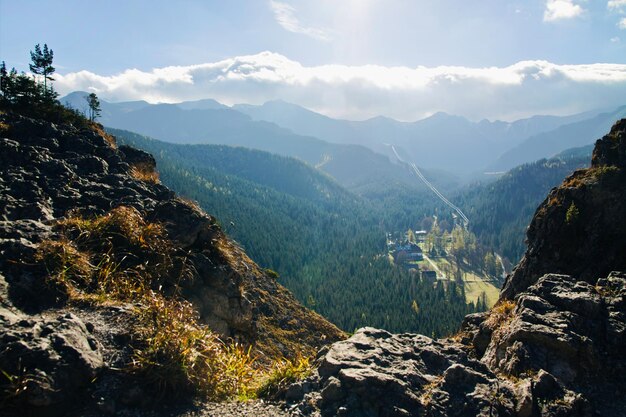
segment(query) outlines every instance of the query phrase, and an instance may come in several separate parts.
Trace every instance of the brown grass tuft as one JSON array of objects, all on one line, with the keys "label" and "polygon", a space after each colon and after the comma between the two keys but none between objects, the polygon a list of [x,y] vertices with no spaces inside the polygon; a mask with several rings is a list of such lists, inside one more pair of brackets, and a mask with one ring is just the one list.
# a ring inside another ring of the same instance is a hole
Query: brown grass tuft
[{"label": "brown grass tuft", "polygon": [[57,228],[62,236],[60,241],[42,241],[35,260],[46,264],[52,282],[62,285],[70,301],[100,303],[132,302],[136,305],[137,323],[132,344],[134,354],[130,370],[161,396],[174,396],[191,393],[200,395],[211,400],[246,397],[252,392],[253,380],[258,374],[251,351],[235,343],[224,343],[208,328],[200,323],[197,314],[190,303],[178,297],[178,286],[182,280],[193,274],[187,270],[186,257],[177,254],[162,225],[146,221],[136,209],[129,207],[119,207],[102,216],[87,218],[74,214],[57,223]]},{"label": "brown grass tuft", "polygon": [[160,182],[158,173],[151,165],[144,163],[136,163],[131,166],[130,175],[134,178],[141,181],[153,184],[157,184]]},{"label": "brown grass tuft", "polygon": [[143,305],[139,310],[141,324],[137,331],[140,336],[141,343],[139,348],[135,349],[132,369],[161,394],[173,393],[196,392],[215,401],[247,395],[249,384],[257,374],[253,366],[254,360],[248,350],[237,344],[225,344],[205,326],[199,324],[196,312],[188,302],[174,299],[167,299],[154,292],[146,293]]},{"label": "brown grass tuft", "polygon": [[35,260],[44,264],[49,273],[47,280],[47,285],[57,287],[65,294],[70,297],[77,294],[77,288],[89,286],[94,267],[90,262],[89,256],[85,253],[78,250],[73,243],[65,239],[59,241],[45,240],[40,244],[35,255]]},{"label": "brown grass tuft", "polygon": [[200,206],[197,202],[197,201],[181,196],[177,196],[176,199],[194,210],[199,213],[203,213],[204,215],[204,212]]},{"label": "brown grass tuft", "polygon": [[117,149],[117,145],[116,138],[105,131],[103,126],[99,123],[95,122],[89,122],[90,124],[90,128],[105,139],[111,148],[116,149]]},{"label": "brown grass tuft", "polygon": [[7,135],[10,131],[10,125],[6,123],[0,121],[0,134],[5,135]]},{"label": "brown grass tuft", "polygon": [[428,383],[422,386],[422,393],[420,397],[420,401],[424,406],[428,406],[432,400],[432,395],[433,397],[434,392],[439,386],[443,380],[443,376],[438,376]]},{"label": "brown grass tuft", "polygon": [[310,358],[299,355],[292,360],[286,359],[277,360],[274,364],[262,379],[259,386],[256,390],[256,394],[260,397],[274,399],[280,394],[285,392],[288,386],[293,383],[302,380],[311,375],[313,368]]},{"label": "brown grass tuft", "polygon": [[508,300],[502,300],[497,304],[489,311],[489,315],[485,321],[485,325],[493,331],[495,331],[503,327],[510,322],[513,318],[513,311],[516,305],[514,301]]}]

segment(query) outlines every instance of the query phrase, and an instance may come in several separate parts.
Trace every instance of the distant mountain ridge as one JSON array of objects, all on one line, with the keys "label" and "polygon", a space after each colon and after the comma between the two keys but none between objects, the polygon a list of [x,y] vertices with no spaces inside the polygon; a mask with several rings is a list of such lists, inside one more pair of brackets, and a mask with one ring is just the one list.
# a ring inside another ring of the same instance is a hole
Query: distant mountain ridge
[{"label": "distant mountain ridge", "polygon": [[551,157],[566,149],[570,148],[593,145],[593,138],[599,137],[611,127],[616,120],[626,116],[626,106],[622,106],[614,110],[598,114],[591,118],[563,125],[551,131],[539,133],[528,138],[520,144],[501,155],[489,168],[493,170],[503,170],[531,160]]},{"label": "distant mountain ridge", "polygon": [[[344,148],[340,146],[362,146],[396,162],[388,144],[393,145],[412,161],[423,168],[466,176],[470,173],[474,179],[485,171],[505,171],[521,164],[552,156],[565,149],[586,144],[588,137],[597,137],[608,128],[613,121],[626,114],[626,106],[606,112],[592,111],[566,116],[534,116],[512,122],[482,120],[475,123],[462,117],[439,112],[416,122],[402,122],[381,116],[362,121],[354,121],[335,119],[281,100],[270,101],[261,105],[239,104],[229,107],[209,99],[172,104],[149,104],[142,101],[123,103],[102,103],[102,123],[107,126],[129,130],[173,143],[209,143],[248,147],[299,158],[328,172],[347,186],[361,186],[372,180],[379,179],[369,161],[380,169],[384,167],[386,181],[394,181],[405,176],[377,156],[358,148]],[[80,109],[85,107],[84,92],[75,92],[60,100]],[[357,157],[369,162],[354,166]],[[428,178],[437,181],[436,174]]]},{"label": "distant mountain ridge", "polygon": [[[485,120],[475,123],[462,117],[439,112],[427,118],[413,122],[401,122],[383,117],[378,117],[359,122],[333,119],[306,109],[296,105],[277,100],[268,102],[260,106],[246,105],[236,105],[232,107],[249,115],[256,120],[270,121],[292,130],[297,133],[316,137],[335,143],[359,143],[365,145],[378,152],[389,155],[389,149],[384,144],[390,143],[402,148],[418,165],[431,168],[435,167],[457,173],[465,173],[480,170],[487,166],[501,154],[532,136],[553,130],[561,126],[586,120],[593,118],[598,112],[587,112],[569,116],[535,116],[513,122],[491,121]],[[500,167],[501,170],[506,170],[525,162],[530,162],[544,156],[540,156]],[[600,131],[605,131],[605,125],[596,128]]]},{"label": "distant mountain ridge", "polygon": [[[352,189],[373,184],[403,183],[411,188],[425,189],[406,168],[393,162],[387,156],[376,153],[364,146],[355,144],[350,145],[330,143],[314,137],[295,134],[287,129],[266,121],[254,121],[250,116],[224,106],[212,100],[204,100],[197,102],[151,105],[145,102],[113,103],[102,101],[102,116],[100,120],[104,126],[136,132],[166,142],[184,144],[219,144],[244,147],[261,150],[285,156],[295,157],[319,168],[333,177],[342,185]],[[83,92],[75,92],[60,100],[79,110],[86,104],[84,97],[88,94]],[[432,178],[434,183],[444,187],[455,180],[449,176],[440,176],[445,183],[439,183],[438,178]]]}]

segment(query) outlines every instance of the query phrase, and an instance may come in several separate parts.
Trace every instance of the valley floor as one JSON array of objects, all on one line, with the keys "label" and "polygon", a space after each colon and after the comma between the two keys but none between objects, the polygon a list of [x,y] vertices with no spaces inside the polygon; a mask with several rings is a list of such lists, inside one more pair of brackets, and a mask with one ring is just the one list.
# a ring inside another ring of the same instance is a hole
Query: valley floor
[{"label": "valley floor", "polygon": [[[484,292],[487,303],[487,307],[492,307],[498,299],[500,290],[495,284],[493,279],[480,272],[471,269],[464,265],[460,267],[467,302],[475,302]],[[441,269],[454,270],[457,268],[456,263],[453,259],[445,258],[447,257],[430,258],[425,254],[423,258],[436,268],[435,270],[440,272]],[[446,274],[441,273],[444,280],[450,279]]]},{"label": "valley floor", "polygon": [[[459,277],[463,284],[467,304],[471,302],[477,303],[480,297],[484,297],[488,308],[492,307],[498,300],[500,291],[497,280],[478,268],[473,268],[465,262],[458,264],[455,257],[447,255],[447,249],[442,256],[429,256],[426,249],[426,245],[423,241],[419,241],[414,247],[419,246],[420,253],[415,260],[402,262],[407,269],[414,269],[418,271],[433,271],[436,275],[436,281],[441,281],[445,283],[455,279],[455,275]],[[390,262],[394,262],[394,256],[391,250],[389,256]],[[388,246],[393,247],[394,243],[388,240]],[[495,254],[499,263],[500,261],[499,255]]]}]

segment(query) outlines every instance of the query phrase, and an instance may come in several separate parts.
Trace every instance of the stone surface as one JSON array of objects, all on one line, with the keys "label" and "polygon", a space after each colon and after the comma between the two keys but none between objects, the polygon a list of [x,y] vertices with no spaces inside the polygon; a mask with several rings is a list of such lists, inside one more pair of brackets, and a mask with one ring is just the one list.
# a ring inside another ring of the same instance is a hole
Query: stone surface
[{"label": "stone surface", "polygon": [[104,364],[98,343],[82,321],[75,315],[68,313],[56,317],[36,316],[29,316],[0,309],[0,323],[3,330],[0,336],[0,367],[12,381],[6,389],[23,390],[25,394],[22,399],[23,403],[33,408],[50,408],[58,406],[66,406],[70,402],[77,399],[82,391],[90,384]]},{"label": "stone surface", "polygon": [[[336,416],[556,416],[625,415],[626,399],[619,395],[626,386],[626,361],[624,357],[626,314],[626,274],[612,273],[594,286],[566,275],[546,275],[516,298],[514,307],[505,314],[487,313],[468,317],[464,324],[462,333],[453,339],[434,340],[424,336],[407,334],[394,335],[382,330],[364,327],[348,340],[335,343],[320,358],[318,371],[308,382],[316,388],[293,401],[304,415]],[[460,343],[464,340],[484,343],[483,337],[488,341],[480,350],[472,342]]]}]

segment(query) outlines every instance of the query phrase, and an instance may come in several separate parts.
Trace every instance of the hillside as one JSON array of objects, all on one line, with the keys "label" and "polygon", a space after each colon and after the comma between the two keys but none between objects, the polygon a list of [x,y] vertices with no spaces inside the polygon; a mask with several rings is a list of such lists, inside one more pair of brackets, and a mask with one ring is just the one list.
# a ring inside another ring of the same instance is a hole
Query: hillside
[{"label": "hillside", "polygon": [[557,157],[519,166],[511,170],[494,182],[483,184],[474,184],[461,190],[453,198],[454,203],[461,207],[467,216],[471,219],[470,228],[477,236],[481,242],[507,258],[513,265],[520,260],[525,248],[524,236],[526,228],[532,218],[537,206],[543,199],[547,192],[575,170],[587,166],[591,153],[590,149],[577,149],[564,152]]},{"label": "hillside", "polygon": [[596,141],[589,169],[578,170],[566,178],[560,186],[552,190],[538,208],[527,230],[528,246],[524,256],[503,287],[501,299],[509,299],[534,284],[541,275],[550,272],[575,275],[582,281],[594,284],[598,278],[615,270],[626,270],[626,205],[626,118],[614,124],[609,134]]},{"label": "hillside", "polygon": [[143,405],[168,396],[195,394],[214,399],[242,396],[255,371],[254,362],[269,364],[284,357],[312,354],[323,344],[342,338],[345,334],[319,315],[305,308],[269,274],[255,264],[238,245],[225,235],[215,219],[159,183],[153,157],[131,147],[117,146],[113,137],[104,133],[98,124],[76,126],[20,116],[8,110],[0,113],[0,202],[0,322],[3,330],[0,339],[0,367],[5,378],[1,382],[3,412],[23,412],[33,415],[65,415],[99,409],[101,402],[118,409]]},{"label": "hillside", "polygon": [[[438,334],[449,333],[474,306],[466,306],[462,293],[435,288],[416,279],[400,268],[395,268],[387,262],[385,233],[387,228],[400,226],[404,220],[414,222],[439,207],[432,196],[409,192],[375,200],[358,197],[344,189],[326,175],[297,160],[252,150],[215,145],[181,145],[169,144],[120,130],[110,130],[119,140],[155,154],[163,182],[181,194],[196,201],[204,209],[216,215],[227,232],[237,240],[254,260],[264,267],[278,272],[280,282],[292,291],[299,300],[348,332],[364,325],[382,326],[399,331],[419,331]],[[413,299],[420,303],[423,314],[416,315],[411,308]]]}]

